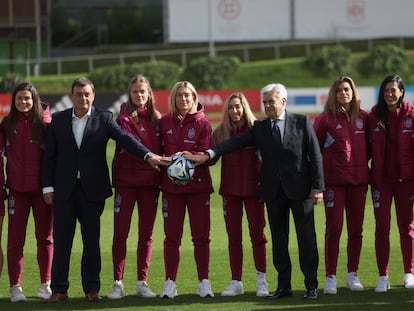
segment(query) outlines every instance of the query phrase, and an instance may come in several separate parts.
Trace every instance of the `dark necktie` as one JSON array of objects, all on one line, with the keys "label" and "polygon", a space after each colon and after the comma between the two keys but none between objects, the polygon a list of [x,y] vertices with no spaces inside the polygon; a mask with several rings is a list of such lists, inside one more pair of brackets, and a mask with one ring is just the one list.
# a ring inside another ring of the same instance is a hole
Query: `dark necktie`
[{"label": "dark necktie", "polygon": [[275,141],[278,146],[280,146],[282,145],[281,136],[280,130],[277,124],[277,120],[273,120],[275,121],[272,121],[272,134]]}]

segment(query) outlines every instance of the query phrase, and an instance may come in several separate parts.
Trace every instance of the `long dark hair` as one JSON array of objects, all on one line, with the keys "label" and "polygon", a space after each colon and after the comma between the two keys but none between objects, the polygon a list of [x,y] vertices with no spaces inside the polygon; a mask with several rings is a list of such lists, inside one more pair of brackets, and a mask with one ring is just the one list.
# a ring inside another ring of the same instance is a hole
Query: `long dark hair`
[{"label": "long dark hair", "polygon": [[398,87],[402,92],[402,94],[398,100],[398,107],[400,107],[404,97],[405,91],[405,87],[402,78],[398,75],[389,75],[382,81],[379,92],[378,97],[376,111],[376,118],[377,122],[384,126],[387,137],[390,138],[390,133],[388,119],[388,111],[386,102],[384,98],[384,94],[385,88],[388,83],[393,82],[397,83]]},{"label": "long dark hair", "polygon": [[18,115],[19,111],[17,110],[15,101],[16,94],[20,91],[26,90],[30,92],[32,96],[33,103],[33,107],[28,113],[28,118],[33,121],[32,130],[32,141],[38,145],[42,145],[44,141],[45,137],[45,128],[43,118],[43,110],[39,95],[37,91],[33,85],[29,83],[24,82],[16,86],[13,91],[11,104],[10,111],[7,117],[7,121],[6,125],[7,133],[6,133],[8,140],[12,143],[14,139],[17,120]]}]

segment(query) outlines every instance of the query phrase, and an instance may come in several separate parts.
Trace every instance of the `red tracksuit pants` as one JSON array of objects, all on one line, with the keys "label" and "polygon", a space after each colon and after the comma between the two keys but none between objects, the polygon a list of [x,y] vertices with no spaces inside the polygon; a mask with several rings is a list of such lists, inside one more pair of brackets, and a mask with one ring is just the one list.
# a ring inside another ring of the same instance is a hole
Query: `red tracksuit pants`
[{"label": "red tracksuit pants", "polygon": [[264,231],[265,223],[264,208],[264,204],[260,201],[258,197],[250,197],[244,198],[233,196],[223,196],[223,210],[228,238],[228,246],[230,266],[232,276],[232,280],[242,280],[243,253],[242,236],[242,228],[243,206],[244,205],[247,217],[250,236],[253,252],[253,257],[255,265],[257,271],[266,273],[266,246],[267,240]]},{"label": "red tracksuit pants", "polygon": [[188,209],[190,229],[194,248],[194,256],[196,264],[199,282],[203,279],[208,279],[210,252],[210,193],[204,193],[178,194],[163,193],[163,205],[164,231],[165,235],[164,244],[164,256],[165,278],[174,281],[176,280],[180,256],[181,243],[183,232],[183,227],[186,209]]},{"label": "red tracksuit pants", "polygon": [[383,182],[380,189],[371,188],[374,208],[374,212],[376,224],[375,235],[375,245],[378,271],[380,276],[388,276],[388,270],[390,250],[390,223],[392,199],[394,198],[396,216],[400,239],[400,244],[402,255],[404,269],[404,273],[414,273],[414,229],[412,223],[413,219],[414,189],[414,181],[399,183],[393,183]]},{"label": "red tracksuit pants", "polygon": [[137,281],[147,281],[153,244],[152,235],[157,211],[159,192],[158,187],[141,187],[139,188],[119,188],[115,189],[114,210],[114,232],[112,249],[114,280],[122,280],[124,275],[125,261],[127,250],[127,240],[129,233],[133,211],[136,203],[138,207],[138,236],[137,259]]},{"label": "red tracksuit pants", "polygon": [[44,283],[51,280],[51,271],[53,251],[53,241],[52,237],[53,227],[53,215],[52,206],[45,204],[43,195],[40,191],[36,193],[23,193],[10,190],[8,201],[8,227],[7,250],[7,261],[10,286],[21,284],[21,280],[24,260],[23,255],[23,249],[25,244],[26,232],[30,210],[32,206],[35,229],[35,235],[37,243],[37,260],[40,272],[40,282]]},{"label": "red tracksuit pants", "polygon": [[325,241],[325,266],[326,276],[332,275],[336,275],[338,262],[340,239],[343,227],[344,210],[346,215],[346,222],[348,235],[347,244],[347,272],[357,272],[359,264],[362,245],[362,241],[363,223],[366,199],[366,195],[368,187],[367,185],[351,186],[353,185],[343,186],[331,186],[327,185],[324,195],[325,212],[326,218]]}]

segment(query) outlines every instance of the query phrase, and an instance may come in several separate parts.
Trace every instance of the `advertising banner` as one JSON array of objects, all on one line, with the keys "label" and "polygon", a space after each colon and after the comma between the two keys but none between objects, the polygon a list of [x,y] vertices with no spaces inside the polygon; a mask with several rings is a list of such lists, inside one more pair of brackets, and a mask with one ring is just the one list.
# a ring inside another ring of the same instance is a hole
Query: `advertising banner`
[{"label": "advertising banner", "polygon": [[[292,112],[311,114],[321,113],[324,107],[328,93],[328,88],[288,88],[288,92],[287,109]],[[234,90],[214,91],[198,90],[199,102],[203,105],[207,114],[212,113],[219,117],[223,109],[226,98],[235,92],[242,92],[246,97],[253,112],[262,115],[264,111],[260,94],[260,90],[242,89],[244,90]],[[94,106],[106,110],[112,111],[117,116],[122,103],[128,100],[127,94],[102,93],[98,93],[95,99]],[[72,102],[68,94],[60,95],[41,95],[41,100],[49,104],[52,113],[72,107]],[[360,94],[363,108],[369,110],[376,101],[378,89],[374,87],[360,87],[358,90]],[[168,104],[170,91],[154,91],[155,100],[157,109],[163,114],[168,113]],[[9,113],[11,98],[11,94],[0,94],[0,116],[4,116]],[[414,102],[414,86],[406,86],[406,100]]]},{"label": "advertising banner", "polygon": [[[287,109],[292,112],[310,114],[314,114],[322,112],[328,95],[329,87],[322,87],[320,88],[288,88]],[[214,113],[218,116],[222,112],[226,98],[236,92],[240,92],[244,94],[253,112],[263,113],[263,107],[259,89],[244,89],[240,90],[232,90],[214,91],[198,90],[199,101],[204,107],[206,113]],[[128,100],[127,94],[101,93],[97,93],[94,104],[98,108],[111,111],[117,116],[122,103]],[[49,95],[41,95],[41,100],[49,104],[52,112],[60,111],[72,107],[72,102],[68,94],[60,95]],[[378,94],[378,87],[358,87],[358,91],[361,97],[361,107],[368,111],[376,103]],[[155,100],[155,104],[158,110],[163,114],[168,113],[168,104],[170,91],[154,91]],[[11,100],[11,94],[0,94],[0,116],[4,116],[9,113]],[[414,86],[406,86],[405,91],[405,100],[414,103]]]},{"label": "advertising banner", "polygon": [[8,94],[0,94],[0,117],[3,116],[5,116],[9,114],[12,95],[12,94],[6,93]]}]

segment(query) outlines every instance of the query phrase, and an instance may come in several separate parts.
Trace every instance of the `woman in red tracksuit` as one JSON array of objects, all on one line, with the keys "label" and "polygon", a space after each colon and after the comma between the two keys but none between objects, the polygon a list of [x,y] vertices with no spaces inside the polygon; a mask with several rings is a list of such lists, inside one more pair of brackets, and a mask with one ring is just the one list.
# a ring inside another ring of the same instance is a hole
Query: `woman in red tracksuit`
[{"label": "woman in red tracksuit", "polygon": [[[161,297],[174,298],[177,294],[175,282],[180,258],[180,251],[186,207],[188,210],[190,225],[199,282],[197,292],[201,297],[214,296],[208,279],[210,250],[210,195],[213,189],[208,165],[200,165],[195,168],[193,178],[185,184],[177,184],[171,181],[163,169],[162,178],[164,233],[165,231],[164,249],[165,283]],[[169,101],[169,112],[160,119],[160,128],[165,156],[171,156],[178,152],[187,151],[197,154],[201,154],[210,147],[211,131],[211,126],[204,114],[204,108],[198,101],[197,93],[193,85],[187,81],[176,82],[172,89]]]},{"label": "woman in red tracksuit", "polygon": [[[242,226],[243,204],[246,212],[253,252],[253,257],[257,274],[256,295],[263,297],[269,294],[265,276],[266,272],[266,237],[264,233],[265,222],[264,205],[259,196],[259,181],[261,161],[256,147],[252,147],[222,155],[221,180],[219,193],[222,195],[224,216],[228,238],[229,259],[232,279],[228,287],[220,295],[225,296],[236,296],[244,293],[242,281],[243,252],[242,237]],[[212,140],[213,144],[218,144],[225,140],[238,135],[251,127],[256,119],[252,112],[245,96],[241,93],[232,93],[224,103],[222,120],[214,131]]]},{"label": "woman in red tracksuit", "polygon": [[[0,190],[0,277],[1,277],[3,269],[4,254],[2,244],[2,242],[3,222],[5,214],[5,210],[4,201],[7,197],[4,184],[4,171],[3,168],[0,172],[0,185],[4,185],[3,186]],[[4,168],[3,167],[4,163],[3,161],[3,157],[0,157],[0,167]]]},{"label": "woman in red tracksuit", "polygon": [[343,219],[345,210],[348,236],[347,243],[347,266],[346,287],[353,291],[364,290],[357,276],[362,244],[363,221],[369,178],[367,138],[367,112],[360,108],[360,97],[353,81],[350,77],[342,76],[335,80],[330,87],[324,112],[317,117],[314,123],[315,129],[323,156],[323,165],[326,188],[324,199],[326,220],[325,241],[325,264],[326,280],[323,294],[337,294],[337,280],[336,276],[341,232],[343,227]]},{"label": "woman in red tracksuit", "polygon": [[51,120],[48,105],[41,103],[38,93],[32,84],[23,83],[16,86],[12,95],[12,101],[9,115],[2,120],[1,127],[1,137],[0,142],[3,152],[7,158],[6,170],[7,178],[6,186],[9,190],[8,201],[8,229],[7,258],[10,287],[11,302],[23,301],[26,299],[21,288],[21,281],[23,265],[23,249],[25,242],[26,230],[31,206],[32,208],[35,225],[35,234],[37,242],[37,259],[39,267],[41,284],[37,296],[44,299],[49,298],[51,294],[50,285],[52,256],[53,252],[52,232],[53,220],[52,207],[44,202],[41,186],[41,177],[40,170],[42,154],[42,147],[46,134],[47,126]]},{"label": "woman in red tracksuit", "polygon": [[[130,228],[135,202],[138,206],[138,237],[137,260],[137,283],[135,293],[139,297],[151,298],[157,296],[148,286],[147,281],[152,251],[152,235],[156,216],[160,186],[160,173],[152,168],[147,162],[138,159],[117,144],[112,166],[113,178],[113,185],[115,189],[114,210],[114,232],[112,250],[114,277],[115,281],[111,291],[108,295],[108,299],[120,299],[125,295],[123,281],[126,252],[126,243]],[[156,110],[154,96],[148,79],[141,75],[136,75],[130,80],[128,90],[129,100],[121,106],[121,112],[117,119],[119,125],[153,152],[157,154],[161,154],[161,140],[159,132],[159,120],[161,116],[160,112]]]},{"label": "woman in red tracksuit", "polygon": [[403,283],[406,288],[414,288],[414,232],[413,219],[414,175],[414,108],[412,104],[403,100],[405,89],[402,79],[397,75],[386,76],[381,84],[378,97],[378,101],[369,115],[370,143],[372,152],[371,173],[371,189],[376,223],[375,238],[375,244],[377,263],[380,277],[375,292],[386,292],[390,287],[388,276],[388,269],[390,250],[390,214],[392,199],[394,199],[397,222],[399,231],[404,271]]}]

